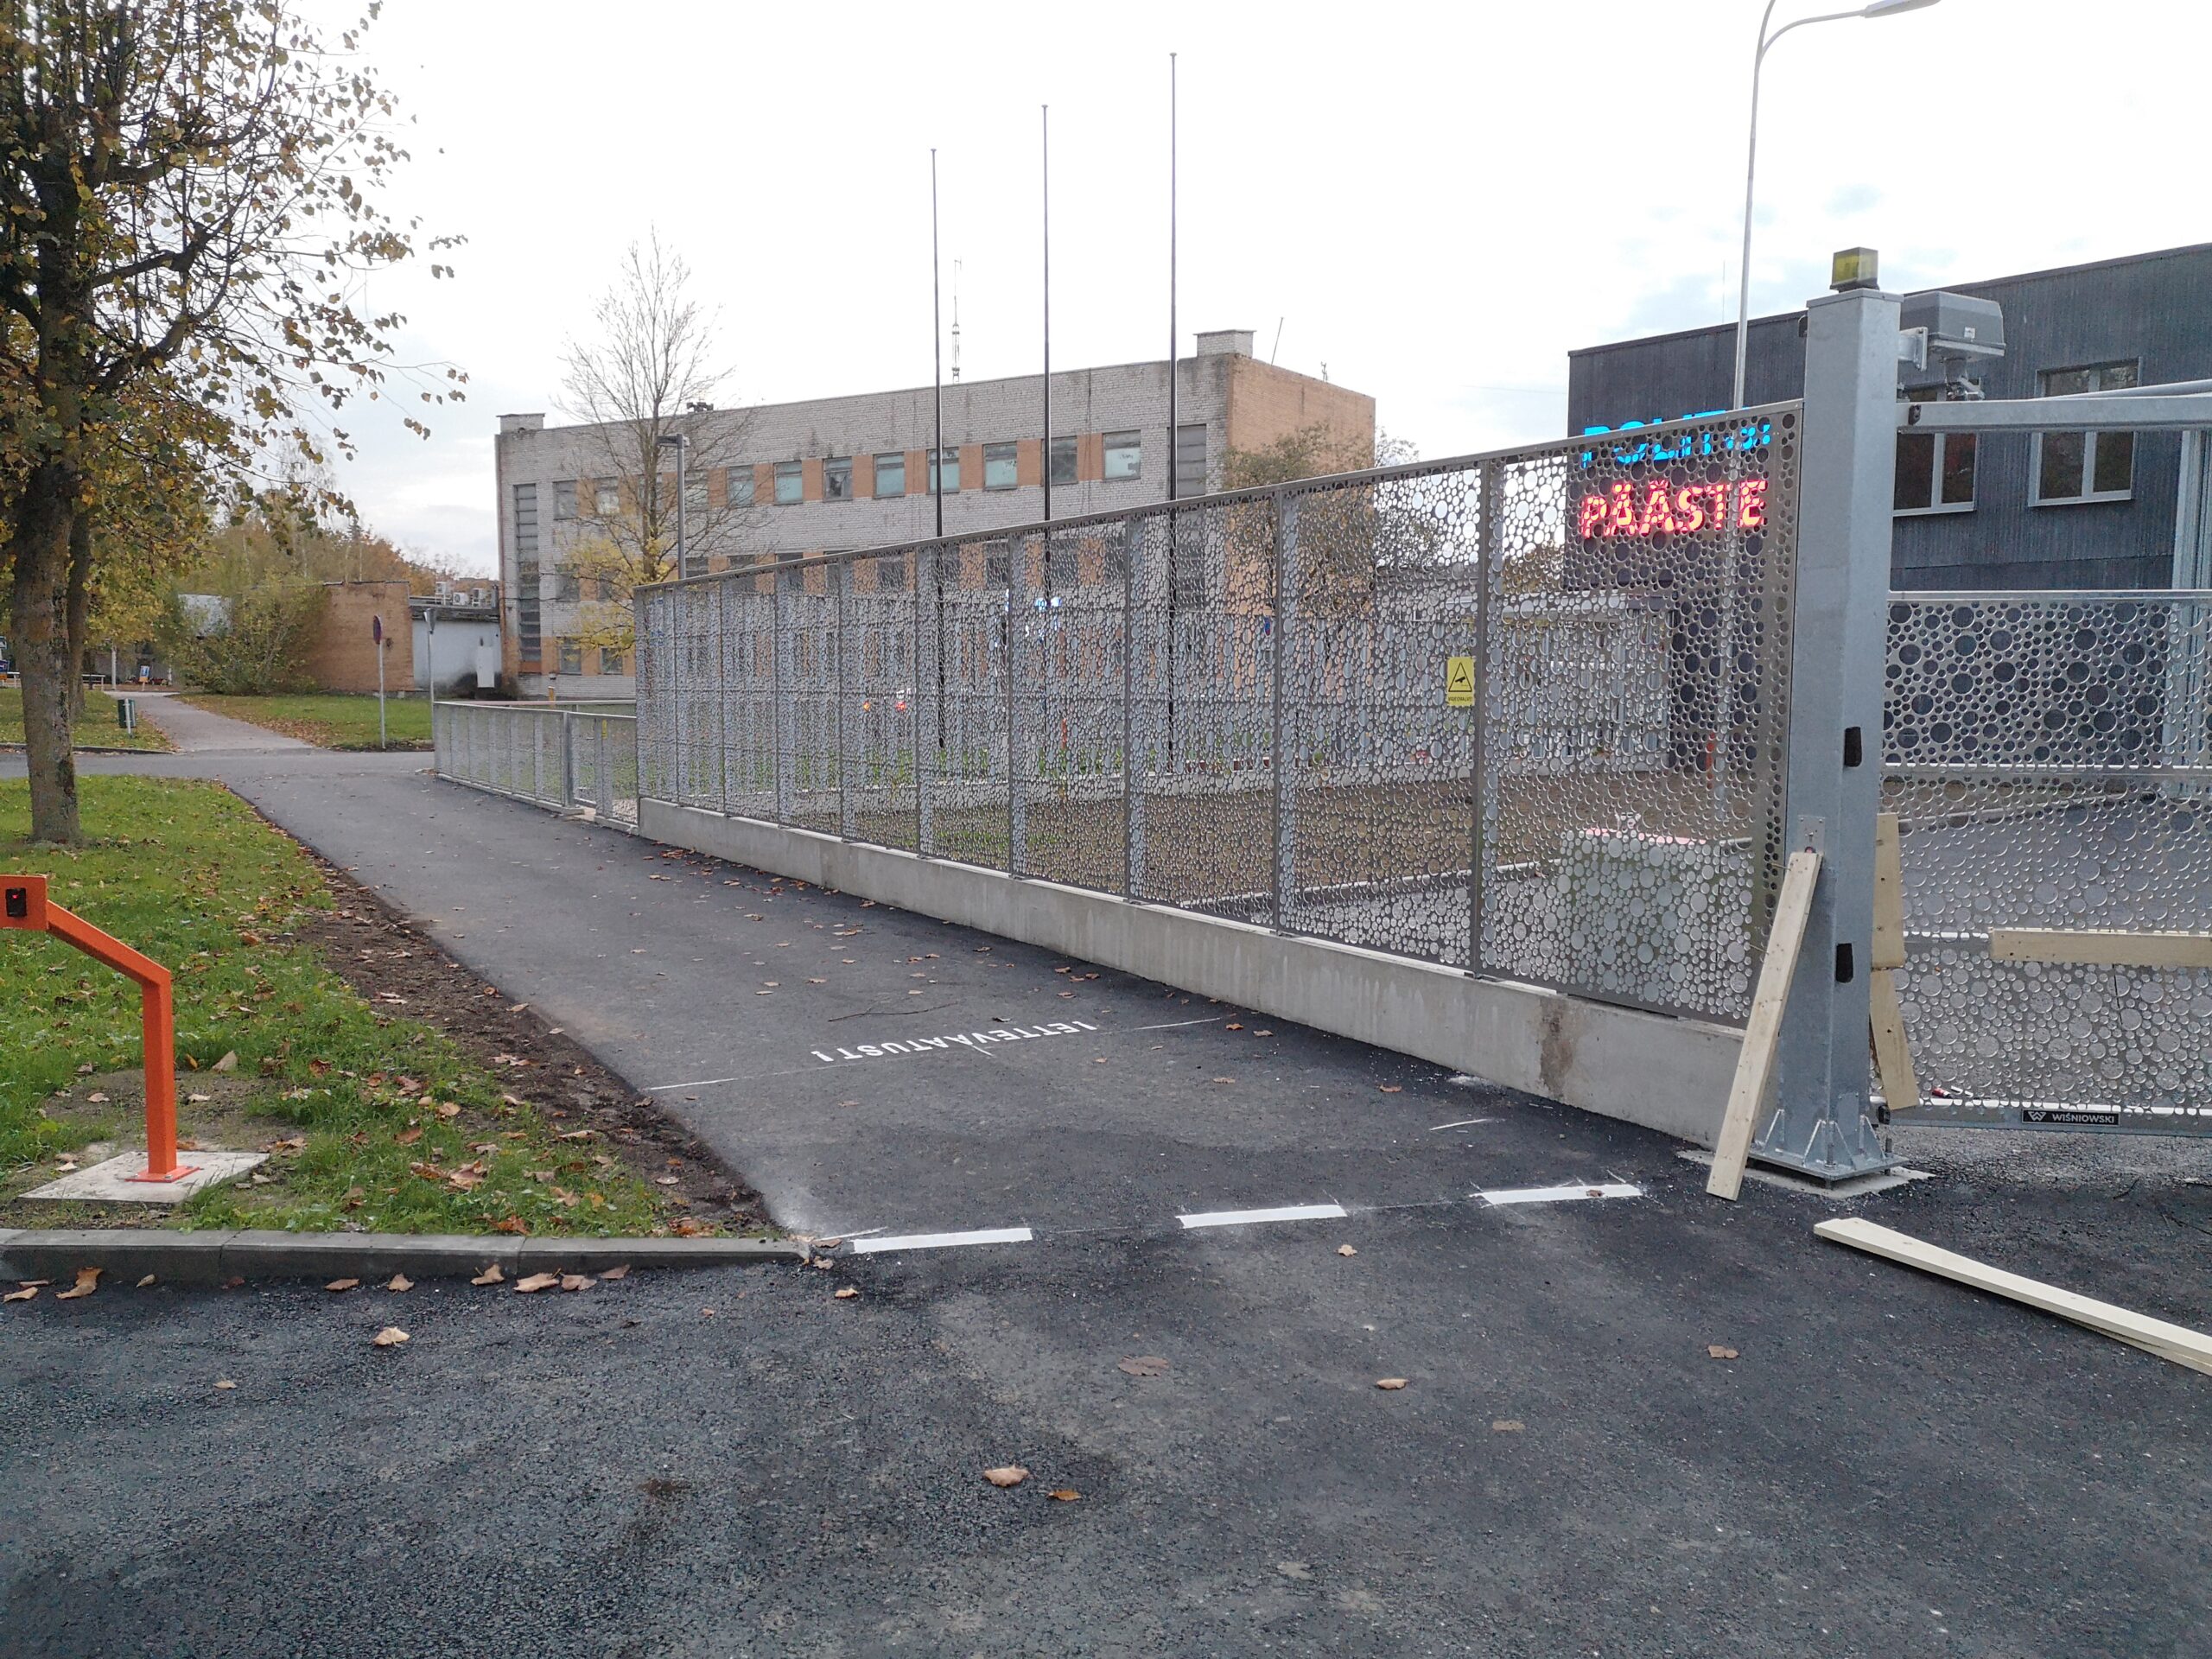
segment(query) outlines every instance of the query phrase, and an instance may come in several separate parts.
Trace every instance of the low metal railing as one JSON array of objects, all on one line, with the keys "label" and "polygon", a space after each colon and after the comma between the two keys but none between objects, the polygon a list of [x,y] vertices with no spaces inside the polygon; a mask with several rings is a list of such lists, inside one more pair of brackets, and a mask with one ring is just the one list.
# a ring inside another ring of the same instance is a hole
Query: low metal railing
[{"label": "low metal railing", "polygon": [[577,812],[633,832],[637,827],[639,789],[637,715],[611,711],[606,704],[574,708],[554,704],[438,701],[433,707],[435,768],[442,778],[563,812]]}]

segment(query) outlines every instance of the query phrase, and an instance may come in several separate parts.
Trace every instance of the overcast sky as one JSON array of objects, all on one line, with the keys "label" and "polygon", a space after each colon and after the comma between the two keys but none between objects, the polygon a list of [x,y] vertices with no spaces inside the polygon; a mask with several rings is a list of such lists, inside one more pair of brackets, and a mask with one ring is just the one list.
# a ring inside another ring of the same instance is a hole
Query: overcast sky
[{"label": "overcast sky", "polygon": [[[929,148],[938,147],[947,326],[957,259],[965,378],[1033,373],[1039,360],[1039,105],[1052,105],[1054,361],[1064,367],[1163,357],[1166,347],[1167,54],[1180,54],[1182,348],[1199,329],[1248,327],[1281,364],[1375,394],[1383,427],[1438,457],[1561,432],[1569,347],[1732,318],[1751,64],[1762,0],[1476,0],[1451,6],[1154,3],[779,6],[524,0],[389,0],[366,54],[413,118],[413,160],[387,205],[467,238],[455,280],[380,275],[368,297],[410,315],[404,354],[459,364],[471,377],[467,403],[432,414],[429,442],[360,418],[361,458],[340,473],[369,524],[405,543],[488,573],[496,564],[491,437],[501,412],[559,410],[559,358],[629,241],[654,228],[691,262],[700,296],[721,308],[729,406],[927,383],[931,372]],[[1923,287],[2212,239],[2198,121],[2212,19],[2204,0],[1943,0],[1933,10],[1798,29],[1770,54],[1764,87],[1753,312],[1792,307],[1823,288],[1829,251],[1861,243],[1880,249],[1886,287]],[[1820,12],[1837,0],[1781,0],[1777,19]]]}]

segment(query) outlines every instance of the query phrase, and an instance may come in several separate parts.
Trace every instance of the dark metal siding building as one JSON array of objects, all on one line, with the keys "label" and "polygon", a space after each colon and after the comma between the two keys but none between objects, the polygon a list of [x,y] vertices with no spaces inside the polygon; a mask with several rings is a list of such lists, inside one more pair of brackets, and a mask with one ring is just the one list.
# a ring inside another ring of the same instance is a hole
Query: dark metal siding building
[{"label": "dark metal siding building", "polygon": [[[2183,438],[2172,431],[2136,435],[1986,434],[1976,439],[1901,435],[1892,582],[1899,588],[2167,588],[2205,579],[2177,549],[2177,505],[2183,485]],[[2025,398],[2110,385],[2212,378],[2212,243],[1947,288],[1998,302],[2004,313],[2006,354],[1971,365],[1988,398]],[[1575,350],[1569,356],[1568,431],[1577,434],[1726,409],[1732,375],[1734,328],[1726,325]],[[1746,395],[1751,404],[1802,396],[1802,353],[1798,312],[1753,320],[1748,334]],[[1941,374],[1933,365],[1924,372],[1905,370],[1901,396],[1942,397]],[[2192,453],[2189,488],[2202,487],[2202,461]]]}]

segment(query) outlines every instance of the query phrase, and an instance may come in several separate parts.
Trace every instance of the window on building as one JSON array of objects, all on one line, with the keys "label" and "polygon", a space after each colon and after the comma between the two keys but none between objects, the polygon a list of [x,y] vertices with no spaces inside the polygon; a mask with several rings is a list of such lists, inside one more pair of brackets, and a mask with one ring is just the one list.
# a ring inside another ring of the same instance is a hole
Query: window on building
[{"label": "window on building", "polygon": [[1009,542],[1004,539],[995,539],[984,543],[985,557],[984,583],[987,589],[1004,589],[1010,586],[1012,568]]},{"label": "window on building", "polygon": [[558,642],[557,671],[563,674],[581,675],[583,671],[583,652],[581,643],[572,639],[563,639]]},{"label": "window on building", "polygon": [[572,480],[554,481],[554,516],[557,521],[575,518],[577,511],[576,481]]},{"label": "window on building", "polygon": [[[1974,433],[1922,433],[1904,430],[1897,433],[1893,506],[1898,514],[1971,511],[1974,505],[1976,436]],[[1910,391],[1907,397],[1913,402],[1941,402],[1942,388],[1930,387]]]},{"label": "window on building", "polygon": [[852,499],[853,492],[852,460],[849,457],[827,459],[823,464],[823,499],[827,501],[842,501]]},{"label": "window on building", "polygon": [[581,587],[578,576],[572,571],[563,569],[556,571],[554,576],[552,598],[555,602],[569,603],[577,602],[581,597]]},{"label": "window on building", "polygon": [[1207,427],[1202,423],[1179,425],[1176,435],[1177,489],[1179,495],[1198,495],[1205,493],[1207,486]]},{"label": "window on building", "polygon": [[754,471],[749,465],[728,468],[726,476],[726,499],[731,508],[748,508],[753,505],[755,490]]},{"label": "window on building", "polygon": [[774,474],[774,497],[777,505],[798,505],[803,499],[803,462],[794,461],[776,463]]},{"label": "window on building", "polygon": [[[2132,494],[2134,434],[2127,432],[2050,432],[2035,434],[2034,447],[2037,505],[2127,499]],[[2041,378],[2043,396],[2055,397],[2136,386],[2139,383],[2139,363],[2125,362],[2045,372]]]},{"label": "window on building", "polygon": [[1000,442],[983,445],[983,487],[987,490],[1010,490],[1016,487],[1018,479],[1017,445],[1013,442]]},{"label": "window on building", "polygon": [[1077,481],[1077,439],[1072,435],[1055,437],[1051,441],[1049,480],[1054,486],[1072,485]]},{"label": "window on building", "polygon": [[931,493],[957,493],[962,488],[959,456],[957,448],[933,451],[931,462]]},{"label": "window on building", "polygon": [[1109,432],[1104,435],[1103,477],[1109,480],[1140,478],[1141,470],[1141,434],[1137,431]]},{"label": "window on building", "polygon": [[620,493],[617,482],[611,480],[595,480],[594,486],[594,511],[597,516],[610,517],[618,515],[620,510]]},{"label": "window on building", "polygon": [[900,498],[906,494],[906,460],[903,451],[877,454],[874,460],[874,494],[876,499]]}]

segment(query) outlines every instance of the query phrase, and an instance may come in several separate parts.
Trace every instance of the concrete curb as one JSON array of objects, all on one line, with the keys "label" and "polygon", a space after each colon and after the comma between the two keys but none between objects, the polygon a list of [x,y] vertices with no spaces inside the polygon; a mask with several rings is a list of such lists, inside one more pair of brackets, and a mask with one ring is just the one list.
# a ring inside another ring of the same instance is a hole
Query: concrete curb
[{"label": "concrete curb", "polygon": [[625,1263],[636,1267],[700,1267],[772,1262],[805,1262],[811,1252],[795,1242],[728,1238],[539,1238],[492,1235],[302,1234],[273,1230],[170,1231],[95,1230],[0,1230],[0,1279],[67,1278],[82,1267],[100,1267],[112,1281],[154,1274],[160,1282],[218,1285],[232,1279],[372,1277],[403,1272],[412,1277],[477,1274],[493,1263],[511,1275],[555,1270],[591,1272]]}]

